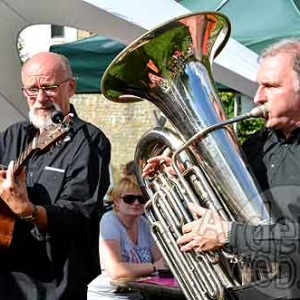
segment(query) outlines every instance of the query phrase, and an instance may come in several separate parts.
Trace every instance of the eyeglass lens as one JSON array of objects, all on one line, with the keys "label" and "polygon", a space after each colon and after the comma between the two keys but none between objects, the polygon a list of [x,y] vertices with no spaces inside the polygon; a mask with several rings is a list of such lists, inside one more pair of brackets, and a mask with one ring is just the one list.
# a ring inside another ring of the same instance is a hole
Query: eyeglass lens
[{"label": "eyeglass lens", "polygon": [[38,94],[40,90],[48,95],[56,94],[58,90],[58,86],[52,86],[46,87],[48,86],[41,86],[43,87],[32,88],[24,89],[27,94],[33,96]]},{"label": "eyeglass lens", "polygon": [[137,199],[139,203],[140,204],[144,204],[146,203],[146,199],[141,195],[131,195],[127,194],[129,195],[125,195],[121,197],[123,199],[124,203],[129,204],[133,204]]},{"label": "eyeglass lens", "polygon": [[63,81],[58,84],[53,85],[49,86],[34,87],[30,88],[24,88],[23,86],[22,90],[29,96],[37,96],[40,90],[44,93],[45,93],[50,96],[53,95],[57,94],[59,87],[63,84],[69,81],[70,79],[71,78],[67,78],[67,79]]}]

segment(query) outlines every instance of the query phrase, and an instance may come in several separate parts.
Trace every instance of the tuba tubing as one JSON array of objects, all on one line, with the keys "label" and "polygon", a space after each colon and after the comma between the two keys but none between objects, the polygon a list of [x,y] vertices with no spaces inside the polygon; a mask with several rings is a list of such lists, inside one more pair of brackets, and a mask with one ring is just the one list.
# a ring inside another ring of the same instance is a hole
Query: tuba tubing
[{"label": "tuba tubing", "polygon": [[[124,103],[147,100],[160,109],[174,130],[166,128],[154,128],[145,133],[139,141],[135,153],[136,170],[139,183],[144,194],[149,200],[145,207],[145,213],[151,225],[153,236],[170,268],[188,300],[200,300],[223,299],[227,288],[242,286],[250,282],[260,279],[261,270],[253,269],[239,257],[223,249],[211,252],[198,254],[193,251],[182,253],[175,240],[182,234],[182,225],[196,218],[187,208],[187,203],[191,202],[216,210],[223,219],[255,225],[270,222],[270,216],[264,204],[264,199],[240,149],[237,138],[229,124],[253,117],[263,117],[267,115],[267,106],[261,106],[244,115],[228,120],[217,92],[211,69],[212,60],[220,53],[230,36],[230,23],[226,16],[217,12],[201,12],[178,17],[148,32],[136,40],[119,54],[108,67],[103,76],[101,89],[106,98],[112,101]],[[167,173],[162,165],[161,171],[146,179],[141,177],[142,171],[149,158],[166,152],[172,153],[172,165],[178,176],[173,176]],[[179,161],[184,167],[184,171],[180,172]]]}]

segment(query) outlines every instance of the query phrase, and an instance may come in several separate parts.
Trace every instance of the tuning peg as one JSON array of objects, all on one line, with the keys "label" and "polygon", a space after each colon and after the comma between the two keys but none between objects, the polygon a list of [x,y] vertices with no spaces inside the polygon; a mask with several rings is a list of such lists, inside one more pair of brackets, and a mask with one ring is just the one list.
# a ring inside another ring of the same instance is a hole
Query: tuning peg
[{"label": "tuning peg", "polygon": [[59,124],[63,122],[64,118],[64,116],[62,112],[57,110],[56,110],[52,113],[51,118],[52,122],[56,124]]}]

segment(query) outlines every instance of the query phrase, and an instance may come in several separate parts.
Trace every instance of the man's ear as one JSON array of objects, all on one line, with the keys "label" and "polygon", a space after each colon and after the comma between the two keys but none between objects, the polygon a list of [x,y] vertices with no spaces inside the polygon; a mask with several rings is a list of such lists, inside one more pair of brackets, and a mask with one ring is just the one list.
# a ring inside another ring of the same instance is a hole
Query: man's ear
[{"label": "man's ear", "polygon": [[76,81],[73,77],[71,78],[70,78],[68,87],[69,89],[69,97],[71,97],[75,94],[76,90]]}]

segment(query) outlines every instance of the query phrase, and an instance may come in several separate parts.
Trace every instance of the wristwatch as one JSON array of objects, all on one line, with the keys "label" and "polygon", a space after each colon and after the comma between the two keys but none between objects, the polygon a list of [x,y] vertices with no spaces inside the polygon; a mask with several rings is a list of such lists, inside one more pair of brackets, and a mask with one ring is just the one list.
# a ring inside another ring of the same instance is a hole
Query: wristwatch
[{"label": "wristwatch", "polygon": [[29,221],[34,221],[37,215],[37,210],[38,212],[37,206],[33,204],[33,209],[31,213],[30,214],[22,215],[18,216],[23,220],[27,221],[31,222]]}]

